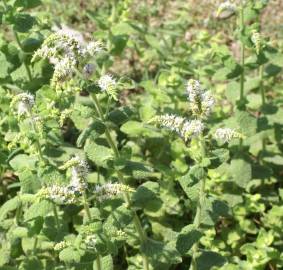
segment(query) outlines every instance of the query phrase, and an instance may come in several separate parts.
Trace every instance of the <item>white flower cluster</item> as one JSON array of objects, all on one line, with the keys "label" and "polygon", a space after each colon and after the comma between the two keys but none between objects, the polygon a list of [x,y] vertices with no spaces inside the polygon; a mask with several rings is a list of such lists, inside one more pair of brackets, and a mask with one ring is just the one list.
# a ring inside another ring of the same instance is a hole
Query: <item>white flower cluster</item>
[{"label": "white flower cluster", "polygon": [[133,189],[126,185],[118,183],[108,183],[101,185],[97,185],[94,190],[94,195],[95,195],[97,200],[101,202],[102,201],[113,198],[114,197],[124,192],[133,192]]},{"label": "white flower cluster", "polygon": [[189,121],[184,118],[171,114],[165,114],[167,115],[163,115],[155,117],[152,121],[161,126],[161,127],[165,127],[173,131],[174,131],[186,141],[193,137],[196,137],[200,135],[204,129],[204,124],[199,120],[191,120]]},{"label": "white flower cluster", "polygon": [[64,123],[65,120],[72,114],[73,110],[74,109],[64,109],[66,110],[61,111],[59,119],[59,123],[60,127],[63,127]]},{"label": "white flower cluster", "polygon": [[94,249],[94,250],[96,249],[97,239],[95,235],[90,235],[86,236],[86,237],[84,241],[88,249]]},{"label": "white flower cluster", "polygon": [[82,72],[86,72],[86,76],[90,76],[94,70],[94,65],[91,69],[88,61],[94,57],[98,52],[102,51],[102,46],[100,42],[94,42],[86,43],[71,32],[61,30],[52,34],[44,41],[42,46],[35,53],[32,59],[32,62],[38,58],[44,58],[49,60],[55,67],[54,74],[52,80],[53,87],[71,78],[76,73],[77,69],[82,69]]},{"label": "white flower cluster", "polygon": [[210,114],[215,102],[213,97],[209,91],[205,91],[197,80],[190,79],[187,84],[187,89],[188,99],[192,113],[199,118],[204,118],[208,116]]},{"label": "white flower cluster", "polygon": [[88,165],[87,163],[78,156],[76,156],[67,161],[62,167],[61,165],[60,169],[66,169],[71,168],[71,180],[69,186],[70,188],[76,192],[78,192],[82,193],[87,187],[87,183],[86,178],[89,170]]},{"label": "white flower cluster", "polygon": [[117,94],[116,89],[117,91],[117,83],[115,79],[114,79],[112,75],[106,74],[100,77],[98,81],[98,86],[99,86],[101,90],[106,92],[116,100],[117,98]]},{"label": "white flower cluster", "polygon": [[28,93],[21,93],[17,95],[13,97],[13,98],[10,105],[12,108],[16,103],[17,105],[17,113],[19,116],[28,115],[31,111],[31,110],[34,105],[35,101],[34,96]]},{"label": "white flower cluster", "polygon": [[51,81],[51,85],[55,87],[56,87],[57,84],[62,83],[73,76],[75,74],[77,62],[76,61],[74,58],[70,58],[66,57],[59,61],[58,61],[54,68],[54,71],[53,76]]},{"label": "white flower cluster", "polygon": [[236,4],[229,0],[227,0],[219,5],[217,11],[217,17],[220,17],[225,18],[229,17],[237,11],[237,7]]},{"label": "white flower cluster", "polygon": [[42,188],[38,191],[37,196],[38,198],[43,199],[48,199],[58,204],[72,204],[76,202],[76,195],[74,191],[68,186],[52,185],[53,186],[45,187]]},{"label": "white flower cluster", "polygon": [[255,30],[253,30],[252,33],[251,40],[255,48],[257,54],[259,54],[261,49],[262,49],[264,44],[263,43],[261,34]]},{"label": "white flower cluster", "polygon": [[70,243],[66,241],[62,241],[57,243],[54,245],[54,250],[56,251],[60,251],[70,246]]},{"label": "white flower cluster", "polygon": [[229,128],[218,128],[215,132],[214,137],[215,135],[215,138],[220,140],[224,142],[224,143],[229,142],[233,139],[236,138],[242,138],[244,137],[241,133],[237,132],[233,129]]}]

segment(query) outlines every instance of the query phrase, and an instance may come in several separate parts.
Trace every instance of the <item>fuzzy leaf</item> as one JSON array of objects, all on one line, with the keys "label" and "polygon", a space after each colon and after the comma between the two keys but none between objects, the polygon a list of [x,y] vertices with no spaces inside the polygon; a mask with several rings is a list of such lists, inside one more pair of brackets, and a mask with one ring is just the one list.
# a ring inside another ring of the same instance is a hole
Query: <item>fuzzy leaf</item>
[{"label": "fuzzy leaf", "polygon": [[[101,266],[103,270],[112,270],[114,269],[112,256],[110,255],[106,255],[108,256],[104,256],[101,260]],[[98,270],[96,263],[95,261],[93,265],[93,270]]]},{"label": "fuzzy leaf", "polygon": [[207,177],[205,176],[205,172],[203,168],[197,165],[191,168],[189,172],[178,180],[181,186],[188,197],[192,202],[196,202],[198,200],[199,194],[199,189],[200,181],[203,177]]},{"label": "fuzzy leaf", "polygon": [[97,144],[94,142],[90,142],[85,145],[85,151],[88,158],[92,161],[98,166],[107,168],[107,161],[110,161],[108,160],[113,159],[113,153],[111,149],[105,146]]},{"label": "fuzzy leaf", "polygon": [[19,197],[13,197],[13,198],[7,201],[1,206],[0,211],[0,221],[4,220],[9,212],[12,211],[16,210],[18,206],[20,203]]},{"label": "fuzzy leaf", "polygon": [[195,229],[194,225],[190,225],[183,227],[181,231],[178,235],[176,245],[177,250],[178,250],[181,255],[188,255],[188,253],[194,244],[195,243],[201,238],[202,234],[201,232],[196,229]]},{"label": "fuzzy leaf", "polygon": [[147,181],[147,182],[137,188],[136,192],[133,194],[132,199],[133,204],[135,207],[139,207],[146,208],[147,205],[152,204],[154,200],[160,201],[159,196],[158,198],[159,188],[159,184],[155,182]]},{"label": "fuzzy leaf", "polygon": [[251,164],[246,161],[242,159],[233,159],[230,166],[229,173],[232,180],[234,182],[239,186],[243,188],[244,188],[247,186],[251,179],[252,175],[252,169]]},{"label": "fuzzy leaf", "polygon": [[141,251],[148,257],[150,261],[153,266],[153,269],[168,269],[170,265],[180,263],[182,260],[180,255],[178,251],[170,243],[166,244],[162,242],[153,240],[154,239],[148,239],[147,241],[143,243],[141,247]]},{"label": "fuzzy leaf", "polygon": [[60,260],[66,263],[71,263],[76,262],[77,264],[80,260],[80,256],[79,252],[72,247],[68,247],[64,249],[59,253],[59,256]]},{"label": "fuzzy leaf", "polygon": [[48,201],[44,200],[39,202],[38,202],[31,205],[27,211],[26,211],[24,216],[25,220],[29,220],[33,219],[37,217],[45,217],[48,213],[52,211],[52,203]]},{"label": "fuzzy leaf", "polygon": [[219,254],[215,252],[209,251],[202,251],[199,257],[197,257],[197,268],[203,270],[212,270],[213,267],[220,267],[226,263],[226,259]]}]

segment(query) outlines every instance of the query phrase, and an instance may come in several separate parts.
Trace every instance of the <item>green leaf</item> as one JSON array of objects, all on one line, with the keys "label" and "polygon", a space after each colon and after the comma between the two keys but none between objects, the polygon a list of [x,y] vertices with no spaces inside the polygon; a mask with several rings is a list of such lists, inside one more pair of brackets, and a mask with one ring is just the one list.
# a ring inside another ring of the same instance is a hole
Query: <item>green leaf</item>
[{"label": "green leaf", "polygon": [[159,39],[155,36],[151,35],[147,34],[149,35],[145,35],[145,39],[150,46],[158,51],[158,52],[162,54],[164,53],[164,49],[162,48],[160,43],[160,39]]},{"label": "green leaf", "polygon": [[12,211],[16,210],[20,203],[20,201],[19,197],[13,197],[13,198],[7,201],[1,206],[0,211],[0,221],[4,220],[9,212]]},{"label": "green leaf", "polygon": [[268,77],[269,75],[270,77],[278,75],[282,70],[282,68],[278,66],[273,64],[270,64],[266,66],[265,70],[264,70]]},{"label": "green leaf", "polygon": [[267,56],[271,63],[277,66],[282,67],[283,67],[283,54],[281,53],[276,52],[278,53],[273,53],[267,54]]},{"label": "green leaf", "polygon": [[131,178],[138,179],[144,179],[152,177],[156,177],[160,175],[159,174],[154,172],[152,167],[149,166],[140,162],[132,161],[126,161],[125,167],[121,170],[127,175],[130,175]]},{"label": "green leaf", "polygon": [[39,202],[38,202],[31,205],[27,211],[25,212],[24,217],[25,220],[29,220],[33,219],[37,217],[44,217],[49,213],[52,211],[52,203],[48,201],[44,200]]},{"label": "green leaf", "polygon": [[226,89],[225,94],[227,98],[231,103],[235,104],[236,102],[239,98],[239,94],[240,84],[234,81],[233,81],[229,83],[228,82]]},{"label": "green leaf", "polygon": [[161,204],[162,202],[157,194],[161,191],[159,191],[159,184],[155,182],[148,181],[142,185],[139,186],[134,194],[133,193],[132,200],[133,206],[137,207],[146,208],[149,204],[152,205],[153,203],[153,201],[160,201]]},{"label": "green leaf", "polygon": [[229,174],[232,179],[232,181],[242,188],[246,188],[252,177],[252,169],[251,164],[246,161],[242,159],[233,159],[231,162],[229,170]]},{"label": "green leaf", "polygon": [[20,263],[19,270],[31,270],[35,269],[39,270],[43,270],[43,265],[42,263],[38,258],[34,257],[30,256],[32,257],[26,258],[25,258],[21,264]]},{"label": "green leaf", "polygon": [[210,197],[205,198],[203,207],[201,210],[201,223],[205,225],[212,226],[214,226],[220,217],[228,217],[230,213],[229,208],[226,202],[220,200],[212,196],[208,196]]},{"label": "green leaf", "polygon": [[0,78],[2,79],[6,78],[9,74],[9,69],[11,65],[7,60],[5,54],[0,51]]},{"label": "green leaf", "polygon": [[22,47],[23,51],[28,52],[33,52],[40,47],[40,46],[42,42],[42,38],[38,35],[33,34],[22,41]]},{"label": "green leaf", "polygon": [[267,156],[263,158],[264,161],[270,163],[274,164],[275,165],[283,165],[283,157],[280,155],[276,155],[272,156]]},{"label": "green leaf", "polygon": [[84,149],[88,158],[92,161],[98,166],[107,168],[107,162],[112,159],[113,159],[113,150],[105,146],[97,144],[94,142],[90,142],[85,145]]},{"label": "green leaf", "polygon": [[136,34],[137,32],[135,28],[133,28],[130,24],[126,22],[121,21],[119,22],[114,24],[111,28],[113,34],[116,35],[127,35]]},{"label": "green leaf", "polygon": [[116,125],[120,125],[127,121],[133,113],[133,111],[130,107],[126,106],[114,110],[110,112],[107,118],[107,120],[111,121],[112,122]]},{"label": "green leaf", "polygon": [[36,160],[37,162],[36,157],[32,157],[25,154],[20,154],[16,156],[11,160],[10,161],[10,165],[15,171],[19,171],[19,172],[23,170],[27,169],[31,170],[35,168]]},{"label": "green leaf", "polygon": [[13,229],[12,234],[14,238],[24,238],[28,236],[28,229],[25,227],[17,227]]},{"label": "green leaf", "polygon": [[251,136],[255,134],[256,132],[257,125],[257,121],[256,118],[251,115],[247,112],[241,111],[237,111],[235,115],[236,116],[236,120],[240,129],[240,132],[245,135],[247,136]]},{"label": "green leaf", "polygon": [[166,244],[162,242],[153,240],[154,239],[147,239],[147,241],[142,244],[141,247],[141,252],[142,252],[149,258],[150,262],[155,270],[160,269],[168,269],[170,265],[179,263],[182,261],[181,257],[179,253],[176,249],[170,242]]},{"label": "green leaf", "polygon": [[218,253],[210,251],[202,251],[199,257],[198,256],[196,260],[197,264],[197,268],[203,270],[212,270],[213,267],[220,267],[226,263],[226,259]]},{"label": "green leaf", "polygon": [[229,160],[230,156],[229,150],[223,148],[219,148],[211,151],[211,158],[210,156],[211,163],[214,167],[219,166]]},{"label": "green leaf", "polygon": [[133,218],[133,214],[131,210],[122,205],[111,212],[104,224],[104,228],[105,228],[107,232],[108,230],[110,231],[114,229],[117,231],[122,229],[131,223],[131,222]]},{"label": "green leaf", "polygon": [[77,145],[78,147],[82,147],[88,137],[91,135],[94,139],[98,137],[104,133],[105,131],[105,125],[100,121],[93,121],[88,127],[84,129],[80,135],[77,140]]},{"label": "green leaf", "polygon": [[18,175],[21,185],[21,189],[22,193],[34,193],[39,189],[41,185],[39,180],[36,174],[32,173],[29,169],[24,169],[24,170],[18,173]]},{"label": "green leaf", "polygon": [[177,238],[176,247],[180,254],[183,255],[188,255],[188,253],[194,244],[194,243],[198,242],[202,235],[202,234],[199,230],[195,229],[194,225],[191,224],[182,228],[181,232],[179,233]]},{"label": "green leaf", "polygon": [[72,247],[68,247],[64,249],[59,253],[59,259],[62,261],[66,263],[79,263],[80,261],[80,254],[77,250]]},{"label": "green leaf", "polygon": [[117,56],[121,55],[127,44],[129,37],[128,35],[113,35],[110,40],[112,44],[111,53],[112,54],[116,56]]},{"label": "green leaf", "polygon": [[23,13],[19,13],[15,15],[14,20],[14,30],[17,32],[19,32],[23,33],[28,32],[36,23],[36,19],[32,16],[28,14]]},{"label": "green leaf", "polygon": [[196,165],[192,167],[189,172],[178,180],[181,186],[188,197],[192,202],[197,202],[199,197],[199,192],[200,180],[206,176],[205,172],[203,168],[197,165]]},{"label": "green leaf", "polygon": [[2,239],[1,243],[0,254],[1,254],[0,259],[0,267],[5,265],[5,264],[9,263],[11,251],[11,245],[9,241],[3,241]]},{"label": "green leaf", "polygon": [[41,1],[39,0],[16,0],[14,4],[14,6],[18,7],[22,7],[28,9],[37,7],[37,6],[41,5]]},{"label": "green leaf", "polygon": [[[107,255],[107,256],[102,257],[101,262],[101,266],[102,268],[100,269],[107,270],[112,270],[114,269],[112,256],[111,255]],[[93,265],[93,270],[98,270],[96,262],[96,260]]]},{"label": "green leaf", "polygon": [[123,125],[122,124],[121,131],[127,134],[128,135],[136,137],[137,136],[142,136],[144,131],[143,123],[136,121],[128,121],[128,122]]}]

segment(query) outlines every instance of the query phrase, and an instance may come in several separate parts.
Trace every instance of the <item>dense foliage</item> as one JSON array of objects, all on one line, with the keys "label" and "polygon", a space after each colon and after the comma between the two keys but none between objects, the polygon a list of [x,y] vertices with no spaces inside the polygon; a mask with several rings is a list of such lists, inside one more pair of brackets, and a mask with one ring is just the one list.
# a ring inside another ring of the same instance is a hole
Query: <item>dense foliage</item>
[{"label": "dense foliage", "polygon": [[[214,4],[204,9],[207,1],[143,1],[128,0],[90,1],[5,0],[0,2],[1,41],[0,46],[0,235],[0,270],[39,270],[43,269],[96,270],[150,270],[182,269],[199,270],[273,270],[283,268],[283,190],[282,186],[283,144],[283,97],[282,92],[283,44],[279,29],[275,34],[268,30],[277,21],[266,12],[273,1],[263,0],[208,1]],[[270,22],[263,21],[263,12]]]}]

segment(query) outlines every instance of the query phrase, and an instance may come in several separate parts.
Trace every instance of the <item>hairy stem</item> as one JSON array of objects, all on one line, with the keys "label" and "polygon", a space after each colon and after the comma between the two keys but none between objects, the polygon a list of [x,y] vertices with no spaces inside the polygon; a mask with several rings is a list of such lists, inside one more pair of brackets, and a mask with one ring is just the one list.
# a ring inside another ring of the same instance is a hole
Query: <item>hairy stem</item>
[{"label": "hairy stem", "polygon": [[[92,219],[90,210],[88,201],[86,192],[84,192],[83,195],[83,201],[84,207],[88,221],[91,222]],[[98,270],[102,270],[101,257],[98,253],[97,255],[96,262],[96,269]]]},{"label": "hairy stem", "polygon": [[[139,236],[140,242],[143,243],[147,240],[147,237],[145,231],[144,231],[139,218],[135,211],[133,210],[134,217],[133,219],[134,225]],[[106,138],[109,145],[112,149],[116,158],[120,158],[120,153],[111,135],[108,127],[106,125],[105,134]],[[95,108],[96,111],[101,121],[105,122],[105,118],[101,107],[97,98],[95,94],[91,94],[91,97],[93,101]],[[143,264],[144,270],[148,270],[149,268],[149,264],[148,259],[143,253]],[[120,183],[124,184],[125,183],[123,174],[119,171],[117,171],[118,178]],[[124,198],[129,207],[131,206],[130,198],[128,193],[124,193]]]},{"label": "hairy stem", "polygon": [[[199,229],[201,224],[201,213],[203,209],[205,198],[205,182],[206,178],[205,176],[201,179],[200,180],[199,199],[197,205],[196,213],[193,224],[195,228],[195,229]],[[192,248],[192,261],[190,266],[190,270],[197,270],[197,268],[196,259],[199,247],[199,242],[198,242],[194,244]],[[203,137],[201,137],[200,140],[199,139],[202,155],[202,159],[204,159],[206,155],[205,142]]]},{"label": "hairy stem", "polygon": [[[24,66],[26,70],[29,80],[30,81],[32,81],[32,78],[31,71],[28,65],[24,60],[23,62]],[[15,39],[17,43],[21,50],[23,50],[22,43],[21,45],[20,39],[16,31],[14,30],[13,29],[13,33],[15,37]]]},{"label": "hairy stem", "polygon": [[101,256],[98,254],[96,258],[96,269],[98,270],[102,270]]},{"label": "hairy stem", "polygon": [[259,68],[260,85],[260,91],[261,95],[262,105],[265,105],[265,94],[263,82],[263,75],[264,69],[264,65],[260,65]]},{"label": "hairy stem", "polygon": [[35,238],[33,248],[33,253],[35,256],[36,252],[38,243],[38,238],[36,235]]},{"label": "hairy stem", "polygon": [[[244,99],[244,88],[245,72],[244,68],[245,62],[245,48],[244,43],[245,42],[241,41],[241,46],[240,50],[241,55],[241,59],[240,59],[242,70],[240,78],[240,100],[241,106]],[[240,11],[240,28],[241,34],[243,33],[245,25],[244,24],[244,6],[242,0],[241,0]]]},{"label": "hairy stem", "polygon": [[58,213],[56,204],[53,202],[52,203],[53,212],[57,228],[59,231],[60,226]]},{"label": "hairy stem", "polygon": [[84,192],[83,195],[83,201],[84,207],[87,217],[90,223],[91,219],[92,220],[90,211],[88,202],[86,192]]}]

